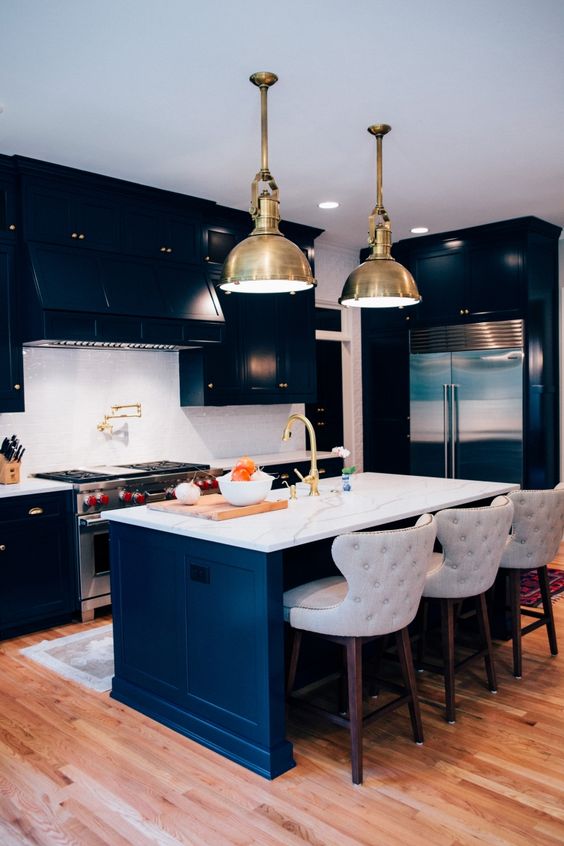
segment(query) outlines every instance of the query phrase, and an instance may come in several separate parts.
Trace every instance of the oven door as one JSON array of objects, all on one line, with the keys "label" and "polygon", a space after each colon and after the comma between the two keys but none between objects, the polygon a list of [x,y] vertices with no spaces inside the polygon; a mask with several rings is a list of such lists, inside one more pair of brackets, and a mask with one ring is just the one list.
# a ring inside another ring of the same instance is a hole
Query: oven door
[{"label": "oven door", "polygon": [[79,561],[81,601],[103,597],[107,598],[105,602],[96,604],[110,604],[110,570],[109,547],[109,522],[96,515],[79,517]]}]

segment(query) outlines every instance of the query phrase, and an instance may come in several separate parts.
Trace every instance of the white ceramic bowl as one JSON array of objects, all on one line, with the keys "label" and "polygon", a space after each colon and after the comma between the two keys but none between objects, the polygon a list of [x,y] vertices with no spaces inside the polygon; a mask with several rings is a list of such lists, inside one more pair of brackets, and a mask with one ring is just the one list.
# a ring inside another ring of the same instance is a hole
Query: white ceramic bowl
[{"label": "white ceramic bowl", "polygon": [[231,480],[231,472],[218,478],[218,484],[221,493],[230,504],[237,506],[241,506],[252,505],[263,501],[271,489],[273,477],[263,473],[261,473],[260,477],[247,482]]}]

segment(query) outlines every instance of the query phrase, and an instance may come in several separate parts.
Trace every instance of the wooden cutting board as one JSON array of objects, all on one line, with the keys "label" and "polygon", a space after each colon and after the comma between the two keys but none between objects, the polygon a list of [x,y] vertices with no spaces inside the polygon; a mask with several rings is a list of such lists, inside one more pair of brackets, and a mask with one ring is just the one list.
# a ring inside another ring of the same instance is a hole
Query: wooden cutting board
[{"label": "wooden cutting board", "polygon": [[288,500],[266,501],[257,504],[245,506],[232,506],[221,494],[210,494],[201,497],[195,505],[185,505],[175,500],[158,502],[147,504],[149,509],[185,516],[191,516],[214,520],[225,520],[285,509],[288,507]]}]

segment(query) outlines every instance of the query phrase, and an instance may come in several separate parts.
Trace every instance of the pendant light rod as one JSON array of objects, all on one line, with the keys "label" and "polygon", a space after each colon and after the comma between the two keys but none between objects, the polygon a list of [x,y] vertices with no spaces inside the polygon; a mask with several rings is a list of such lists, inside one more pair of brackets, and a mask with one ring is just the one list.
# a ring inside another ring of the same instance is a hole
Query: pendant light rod
[{"label": "pendant light rod", "polygon": [[270,72],[257,72],[250,76],[250,81],[259,88],[261,101],[261,177],[264,181],[268,181],[272,178],[268,166],[268,120],[267,101],[268,89],[278,81],[277,75]]},{"label": "pendant light rod", "polygon": [[377,196],[376,207],[373,213],[382,216],[385,221],[390,221],[383,204],[382,176],[383,168],[383,144],[382,142],[383,136],[391,131],[391,126],[384,124],[378,124],[368,127],[367,131],[376,137],[376,182]]}]

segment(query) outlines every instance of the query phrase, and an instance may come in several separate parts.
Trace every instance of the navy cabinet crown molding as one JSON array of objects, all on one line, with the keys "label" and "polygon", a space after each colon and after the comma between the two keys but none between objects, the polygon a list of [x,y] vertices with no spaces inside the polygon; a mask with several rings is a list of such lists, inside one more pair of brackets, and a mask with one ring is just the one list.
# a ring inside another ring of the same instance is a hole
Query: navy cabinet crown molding
[{"label": "navy cabinet crown molding", "polygon": [[466,229],[402,240],[394,245],[393,255],[414,274],[425,304],[407,309],[365,310],[362,316],[363,401],[365,469],[370,471],[406,473],[410,466],[409,327],[417,325],[435,326],[493,320],[520,319],[524,320],[525,338],[523,429],[525,458],[522,485],[528,488],[550,488],[559,481],[559,418],[558,395],[559,351],[558,316],[558,239],[562,228],[530,216]]},{"label": "navy cabinet crown molding", "polygon": [[78,608],[78,597],[74,521],[71,491],[15,496],[0,499],[0,562],[2,585],[0,593],[0,639],[38,630],[69,621]]}]

